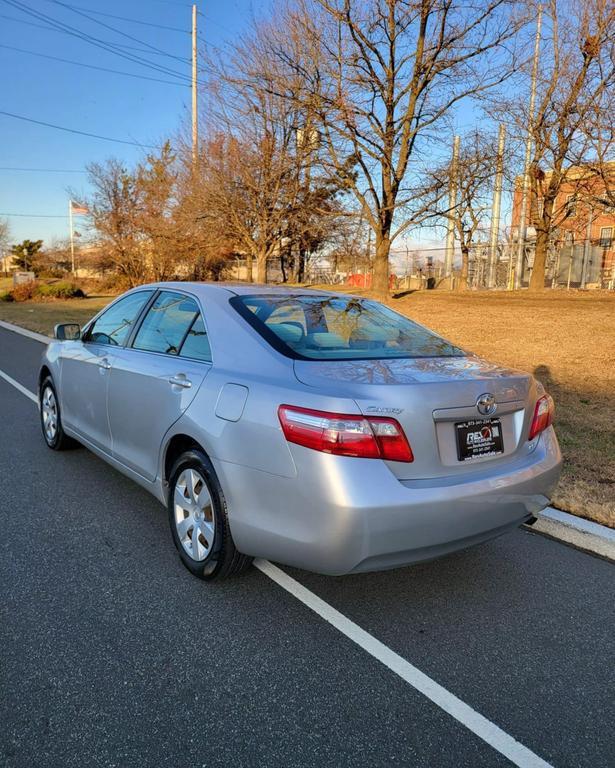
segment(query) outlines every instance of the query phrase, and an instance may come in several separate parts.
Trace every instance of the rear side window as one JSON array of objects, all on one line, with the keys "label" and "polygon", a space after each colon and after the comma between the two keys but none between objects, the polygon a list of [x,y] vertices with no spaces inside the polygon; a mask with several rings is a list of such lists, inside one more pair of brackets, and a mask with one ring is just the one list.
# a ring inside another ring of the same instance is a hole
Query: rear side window
[{"label": "rear side window", "polygon": [[402,315],[377,302],[354,297],[306,295],[256,295],[232,297],[231,303],[242,315],[271,345],[289,357],[312,360],[342,360],[464,356],[464,351],[439,336]]},{"label": "rear side window", "polygon": [[140,291],[129,295],[117,301],[108,309],[90,326],[85,341],[90,342],[115,346],[123,345],[131,332],[133,325],[141,310],[152,295],[153,291]]},{"label": "rear side window", "polygon": [[183,343],[199,313],[199,308],[194,300],[183,295],[172,292],[162,291],[158,296],[148,311],[134,339],[133,348],[145,351],[174,355],[178,355]]},{"label": "rear side window", "polygon": [[207,333],[202,316],[198,315],[188,332],[180,351],[180,356],[207,362],[211,362],[211,351]]}]

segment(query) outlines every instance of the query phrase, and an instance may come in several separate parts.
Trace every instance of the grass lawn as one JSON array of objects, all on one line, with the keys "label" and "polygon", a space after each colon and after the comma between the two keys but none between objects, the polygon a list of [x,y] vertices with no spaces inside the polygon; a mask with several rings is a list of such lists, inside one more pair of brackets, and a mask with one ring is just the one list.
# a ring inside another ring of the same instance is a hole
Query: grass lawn
[{"label": "grass lawn", "polygon": [[[461,294],[433,291],[420,291],[389,301],[393,308],[434,329],[457,344],[493,361],[534,373],[544,384],[556,401],[556,428],[565,459],[563,475],[553,501],[561,509],[615,527],[615,293],[546,292],[542,295],[470,292]],[[83,323],[109,301],[112,297],[93,298],[46,303],[0,304],[0,318],[43,333],[51,333],[54,323],[65,321]]]},{"label": "grass lawn", "polygon": [[95,296],[82,299],[72,299],[43,302],[0,302],[0,320],[15,324],[43,334],[52,335],[54,326],[59,323],[72,322],[82,325],[113,299],[115,296]]}]

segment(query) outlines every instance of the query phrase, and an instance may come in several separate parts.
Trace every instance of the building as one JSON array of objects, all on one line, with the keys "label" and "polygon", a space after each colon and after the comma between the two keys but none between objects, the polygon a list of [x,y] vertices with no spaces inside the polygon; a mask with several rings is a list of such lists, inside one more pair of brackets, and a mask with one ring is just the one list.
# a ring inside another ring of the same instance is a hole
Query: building
[{"label": "building", "polygon": [[[607,197],[605,181],[587,167],[574,166],[569,168],[555,200],[553,217],[554,227],[550,245],[547,266],[547,276],[553,284],[584,285],[590,287],[615,287],[615,207],[598,202]],[[539,195],[531,194],[527,207],[526,228],[526,255],[524,281],[528,280],[532,265],[536,235],[535,223],[542,215],[543,201]],[[518,237],[522,197],[522,178],[518,177],[515,184],[512,214],[512,239],[516,242]],[[615,162],[608,164],[612,171],[613,185],[609,185],[610,199],[615,198]],[[547,187],[551,171],[547,172],[539,186]]]}]

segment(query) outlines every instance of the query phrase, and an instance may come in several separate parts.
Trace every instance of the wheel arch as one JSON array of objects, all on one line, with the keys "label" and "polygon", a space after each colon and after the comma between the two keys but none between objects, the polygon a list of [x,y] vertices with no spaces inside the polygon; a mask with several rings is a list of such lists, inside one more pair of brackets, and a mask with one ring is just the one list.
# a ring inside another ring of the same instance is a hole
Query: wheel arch
[{"label": "wheel arch", "polygon": [[207,456],[207,452],[199,442],[189,435],[184,433],[177,433],[172,436],[166,444],[163,455],[162,462],[163,486],[168,489],[168,484],[172,467],[179,456],[183,453],[189,450],[199,450]]},{"label": "wheel arch", "polygon": [[39,392],[41,387],[44,380],[49,376],[53,381],[53,376],[50,368],[45,364],[43,364],[39,372],[38,382],[38,386]]}]

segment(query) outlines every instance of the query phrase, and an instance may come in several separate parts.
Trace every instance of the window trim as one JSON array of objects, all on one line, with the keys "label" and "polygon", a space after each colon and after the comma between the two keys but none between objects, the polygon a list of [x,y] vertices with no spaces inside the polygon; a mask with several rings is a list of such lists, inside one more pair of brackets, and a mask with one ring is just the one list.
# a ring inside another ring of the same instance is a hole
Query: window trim
[{"label": "window trim", "polygon": [[[376,356],[358,357],[336,357],[316,358],[302,355],[283,342],[253,311],[249,309],[244,300],[252,298],[268,299],[272,295],[264,294],[239,294],[229,298],[229,303],[257,334],[278,352],[287,358],[314,363],[342,362],[349,363],[357,361],[374,361],[378,360],[388,362],[398,360],[432,359],[443,357],[443,355],[405,355],[380,357]],[[436,337],[445,341],[453,347],[460,350],[460,354],[446,355],[446,357],[457,358],[469,357],[469,353],[428,328],[419,323],[414,323],[419,327],[423,328]],[[328,294],[285,294],[281,297],[287,299],[314,298],[325,298]],[[388,307],[390,311],[406,320],[410,319]],[[329,298],[348,298],[347,296],[331,294]]]},{"label": "window trim", "polygon": [[210,335],[202,305],[198,297],[191,293],[163,287],[156,289],[152,298],[146,305],[143,312],[135,323],[133,331],[130,335],[124,347],[129,350],[138,353],[159,355],[166,359],[183,360],[209,365],[213,365],[213,353],[211,343],[210,344],[210,355],[211,359],[208,361],[188,356],[176,355],[171,355],[167,353],[135,348],[133,344],[144,320],[147,313],[158,297],[162,293],[171,293],[184,298],[192,299],[197,305],[198,311],[183,338],[179,349],[181,350],[186,337],[199,315],[201,316],[209,340]]},{"label": "window trim", "polygon": [[[87,322],[82,331],[81,338],[82,343],[87,344],[96,344],[113,349],[125,348],[132,336],[135,328],[141,323],[143,313],[151,304],[158,291],[149,287],[148,289],[141,289],[125,293],[119,296]],[[137,314],[133,323],[132,328],[124,343],[120,345],[111,345],[100,342],[92,341],[88,336],[94,324],[123,299],[142,293],[147,293],[151,292],[151,296],[145,302]]]}]

